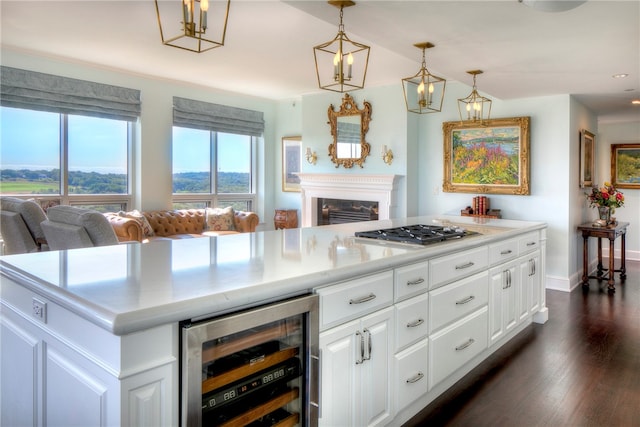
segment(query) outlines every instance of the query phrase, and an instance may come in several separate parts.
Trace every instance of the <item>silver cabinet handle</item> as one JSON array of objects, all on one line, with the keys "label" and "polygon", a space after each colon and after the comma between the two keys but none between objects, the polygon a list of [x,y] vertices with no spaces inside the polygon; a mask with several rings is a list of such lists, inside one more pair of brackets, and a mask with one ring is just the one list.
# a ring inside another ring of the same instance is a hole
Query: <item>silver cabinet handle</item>
[{"label": "silver cabinet handle", "polygon": [[525,245],[529,247],[532,246],[534,246],[538,243],[536,242],[529,242]]},{"label": "silver cabinet handle", "polygon": [[473,266],[474,264],[474,262],[468,262],[468,263],[460,265],[456,265],[455,268],[457,270],[465,269]]},{"label": "silver cabinet handle", "polygon": [[407,281],[407,285],[409,286],[416,285],[420,284],[424,282],[424,279],[422,278],[418,278],[418,279],[410,281]]},{"label": "silver cabinet handle", "polygon": [[505,270],[504,272],[503,270],[503,289],[505,289],[509,288],[509,274],[508,276],[509,270]]},{"label": "silver cabinet handle", "polygon": [[376,295],[372,293],[367,296],[359,298],[360,299],[350,299],[349,304],[359,304],[367,302],[372,300],[376,298]]},{"label": "silver cabinet handle", "polygon": [[371,359],[372,347],[372,343],[371,332],[367,329],[365,327],[364,332],[366,335],[367,333],[368,348],[366,357],[364,357],[364,360],[369,360]]},{"label": "silver cabinet handle", "polygon": [[467,342],[455,348],[456,351],[460,351],[465,349],[474,343],[475,341],[474,339],[470,338]]},{"label": "silver cabinet handle", "polygon": [[[318,355],[310,355],[310,361],[316,364],[317,368],[316,370],[312,370],[311,375],[312,380],[310,401],[309,402],[310,406],[317,408],[318,418],[322,417],[321,397],[322,395],[321,381],[322,375],[322,367],[321,360],[322,350],[318,348]],[[315,402],[313,401],[314,397],[313,395],[314,391],[316,393]]]},{"label": "silver cabinet handle", "polygon": [[455,305],[462,305],[467,303],[475,299],[475,296],[472,295],[468,297],[458,301],[456,301]]},{"label": "silver cabinet handle", "polygon": [[356,360],[356,364],[362,364],[364,361],[364,338],[361,332],[357,330],[356,334],[356,338],[358,341],[360,357]]},{"label": "silver cabinet handle", "polygon": [[424,374],[422,372],[418,372],[415,376],[406,380],[406,383],[415,383],[420,380],[424,377]]},{"label": "silver cabinet handle", "polygon": [[507,255],[512,253],[512,250],[508,249],[509,250],[505,250],[501,251],[501,255]]},{"label": "silver cabinet handle", "polygon": [[536,269],[535,259],[531,259],[529,260],[530,268],[530,272],[529,276],[531,276],[535,275]]},{"label": "silver cabinet handle", "polygon": [[416,327],[424,323],[424,319],[420,318],[415,321],[407,323],[406,327],[411,328]]}]

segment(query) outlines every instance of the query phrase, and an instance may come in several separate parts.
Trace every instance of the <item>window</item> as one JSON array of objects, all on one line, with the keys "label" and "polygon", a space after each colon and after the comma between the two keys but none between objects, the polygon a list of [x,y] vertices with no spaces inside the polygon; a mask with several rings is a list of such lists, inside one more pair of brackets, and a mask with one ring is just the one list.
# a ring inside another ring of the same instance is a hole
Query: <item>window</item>
[{"label": "window", "polygon": [[255,150],[256,138],[252,136],[173,126],[173,188],[175,208],[200,208],[210,206],[232,206],[237,210],[252,211],[255,198],[254,183],[254,165],[253,154]]},{"label": "window", "polygon": [[45,208],[54,204],[67,204],[80,205],[103,211],[126,210],[131,199],[129,179],[132,175],[130,167],[133,127],[140,116],[141,106],[139,90],[8,67],[0,65],[0,119],[2,143],[0,154],[0,193],[37,198]]},{"label": "window", "polygon": [[7,195],[36,197],[44,205],[57,203],[78,205],[102,211],[115,211],[125,209],[130,201],[129,180],[129,155],[131,143],[131,121],[119,120],[7,107],[2,106],[0,112],[2,145],[0,150],[0,193]]}]

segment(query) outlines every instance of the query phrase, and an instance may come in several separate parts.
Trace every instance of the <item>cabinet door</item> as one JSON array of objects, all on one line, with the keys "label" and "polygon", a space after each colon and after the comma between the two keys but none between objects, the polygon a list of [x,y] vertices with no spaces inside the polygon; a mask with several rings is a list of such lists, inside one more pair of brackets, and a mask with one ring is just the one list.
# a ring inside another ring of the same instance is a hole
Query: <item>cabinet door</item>
[{"label": "cabinet door", "polygon": [[319,341],[321,356],[321,394],[319,422],[319,426],[358,425],[356,412],[357,404],[356,399],[359,395],[357,372],[357,362],[362,358],[360,350],[361,346],[362,335],[359,330],[360,322],[356,320],[333,328],[320,334]]},{"label": "cabinet door", "polygon": [[521,319],[538,311],[540,306],[541,292],[541,282],[539,270],[540,267],[539,252],[537,251],[520,259],[519,274],[521,294],[520,301],[521,306],[519,311]]},{"label": "cabinet door", "polygon": [[492,344],[517,325],[519,319],[518,314],[519,282],[519,278],[515,264],[512,262],[492,269],[490,275],[490,318],[489,322],[490,330],[490,341]]},{"label": "cabinet door", "polygon": [[361,325],[365,342],[365,362],[359,365],[360,375],[360,395],[362,399],[361,405],[362,411],[360,423],[353,425],[369,426],[384,425],[390,421],[394,415],[391,397],[391,383],[393,343],[393,327],[394,311],[391,307],[372,314],[362,319]]}]

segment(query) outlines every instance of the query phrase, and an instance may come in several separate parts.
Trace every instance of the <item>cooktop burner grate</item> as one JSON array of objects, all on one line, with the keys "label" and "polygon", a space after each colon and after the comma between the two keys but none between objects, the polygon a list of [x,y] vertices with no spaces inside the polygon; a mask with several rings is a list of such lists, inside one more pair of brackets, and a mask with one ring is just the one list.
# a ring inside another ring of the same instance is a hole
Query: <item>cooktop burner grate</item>
[{"label": "cooktop burner grate", "polygon": [[367,231],[356,232],[354,236],[374,239],[405,243],[420,244],[424,245],[454,239],[458,239],[471,234],[478,234],[475,232],[470,232],[463,228],[455,226],[449,226],[423,225],[422,224]]}]

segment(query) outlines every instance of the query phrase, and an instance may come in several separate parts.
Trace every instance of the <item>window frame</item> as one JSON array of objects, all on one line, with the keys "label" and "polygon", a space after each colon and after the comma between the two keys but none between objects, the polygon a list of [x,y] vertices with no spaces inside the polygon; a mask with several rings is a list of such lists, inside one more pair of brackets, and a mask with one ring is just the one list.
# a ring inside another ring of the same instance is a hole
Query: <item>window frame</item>
[{"label": "window frame", "polygon": [[[217,181],[218,157],[217,153],[218,145],[218,134],[223,132],[211,130],[202,130],[209,132],[210,164],[210,184],[209,193],[174,193],[172,190],[172,205],[183,203],[198,203],[202,204],[206,207],[223,207],[220,201],[227,201],[233,203],[246,203],[247,208],[242,210],[251,211],[256,211],[257,191],[257,145],[260,137],[249,135],[242,135],[250,138],[250,192],[246,193],[217,193]],[[172,136],[174,127],[187,128],[186,126],[178,126],[174,124],[172,127]],[[175,142],[172,137],[171,147],[173,152]],[[173,163],[172,165],[172,189],[173,187]]]},{"label": "window frame", "polygon": [[[50,112],[59,116],[59,136],[58,140],[59,150],[60,189],[59,194],[5,194],[1,195],[22,198],[34,198],[45,208],[56,204],[80,206],[95,205],[120,205],[122,210],[129,210],[133,200],[132,189],[134,185],[134,165],[135,127],[138,122],[120,119],[120,121],[125,121],[127,125],[127,175],[126,194],[83,194],[79,195],[69,194],[69,160],[68,156],[69,150],[69,133],[68,120],[69,116],[82,115],[56,112]],[[24,108],[23,110],[32,111],[39,111]],[[107,120],[119,120],[111,118],[103,118]],[[17,107],[6,107],[1,108],[19,108]]]}]

